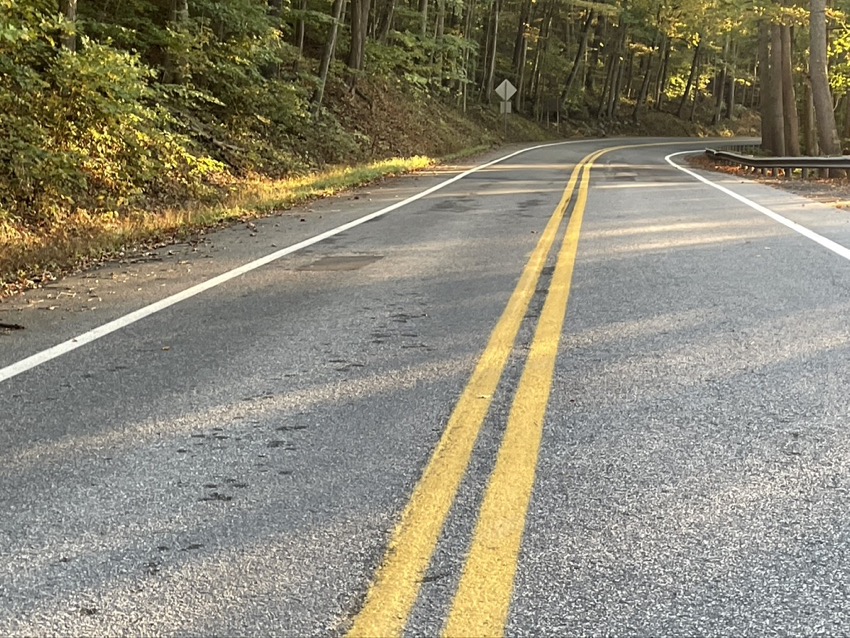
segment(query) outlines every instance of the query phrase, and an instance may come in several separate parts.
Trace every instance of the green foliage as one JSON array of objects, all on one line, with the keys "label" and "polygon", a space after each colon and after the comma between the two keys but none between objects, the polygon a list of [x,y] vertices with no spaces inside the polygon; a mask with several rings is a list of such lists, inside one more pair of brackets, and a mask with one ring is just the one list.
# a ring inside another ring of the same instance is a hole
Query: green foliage
[{"label": "green foliage", "polygon": [[396,82],[420,97],[444,94],[468,80],[467,76],[461,64],[464,54],[474,54],[477,50],[477,43],[454,33],[446,33],[441,39],[400,31],[394,31],[389,34],[387,43],[370,41],[367,46],[367,54],[369,71],[380,76],[395,78]]},{"label": "green foliage", "polygon": [[274,20],[265,10],[265,4],[250,0],[199,0],[192,4],[194,14],[188,24],[168,27],[163,38],[168,105],[184,123],[183,131],[205,144],[216,157],[240,173],[259,172],[276,176],[305,169],[306,163],[293,149],[292,138],[308,121],[311,84],[300,81],[300,76],[291,72],[298,53],[283,40],[284,32],[273,25]]},{"label": "green foliage", "polygon": [[68,30],[66,25],[42,3],[1,1],[0,11],[0,153],[0,210],[2,215],[36,223],[48,223],[77,208],[106,211],[121,209],[145,196],[172,199],[200,193],[207,179],[223,170],[222,166],[195,152],[189,139],[173,131],[171,115],[159,105],[161,95],[150,81],[154,73],[133,55],[81,37],[76,54],[59,48],[57,41]]},{"label": "green foliage", "polygon": [[[588,15],[597,16],[591,47],[580,64],[585,65],[571,89],[570,111],[586,116],[604,92],[605,77],[615,58],[631,65],[623,97],[633,101],[642,75],[657,72],[660,41],[671,39],[669,74],[661,91],[669,98],[682,94],[693,45],[702,38],[705,51],[719,59],[726,34],[752,33],[751,20],[759,11],[800,26],[805,12],[798,8],[731,0],[725,2],[642,0],[619,3],[578,0],[566,3],[431,0],[424,24],[418,2],[373,2],[367,32],[365,71],[344,68],[352,36],[349,14],[340,26],[323,108],[313,109],[318,62],[330,31],[332,0],[190,0],[187,14],[172,15],[172,0],[84,0],[75,23],[58,16],[58,0],[0,0],[0,217],[0,224],[11,218],[44,224],[78,208],[93,212],[121,211],[141,202],[171,202],[206,194],[211,185],[239,176],[277,177],[302,172],[325,163],[363,159],[382,149],[395,149],[395,135],[377,122],[367,131],[360,121],[384,116],[373,105],[378,96],[363,95],[363,85],[393,87],[417,109],[434,101],[490,105],[493,95],[486,95],[490,59],[495,59],[495,75],[521,85],[515,106],[528,114],[551,113],[558,102],[578,48],[578,35]],[[837,36],[833,48],[834,89],[845,90],[847,49],[844,36]],[[707,91],[708,74],[722,67],[717,58],[704,69],[697,89]],[[72,35],[77,45],[72,53],[61,46]],[[487,48],[497,30],[495,56]],[[752,68],[750,56],[740,67]],[[304,46],[297,35],[304,28]]]},{"label": "green foliage", "polygon": [[833,37],[830,43],[828,54],[831,62],[830,85],[834,95],[843,95],[850,92],[850,25],[846,24],[842,16],[834,16],[838,18],[836,27],[833,32]]},{"label": "green foliage", "polygon": [[373,72],[386,76],[395,77],[408,88],[422,95],[427,94],[431,83],[432,68],[431,61],[437,50],[437,44],[435,38],[404,32],[392,32],[387,44],[373,42],[368,44],[368,56],[370,68]]}]

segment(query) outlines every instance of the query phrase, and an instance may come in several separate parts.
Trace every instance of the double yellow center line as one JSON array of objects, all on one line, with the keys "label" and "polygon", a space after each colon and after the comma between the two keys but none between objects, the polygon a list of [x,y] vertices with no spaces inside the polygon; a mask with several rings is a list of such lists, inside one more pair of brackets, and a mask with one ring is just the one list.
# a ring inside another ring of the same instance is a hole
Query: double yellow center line
[{"label": "double yellow center line", "polygon": [[589,154],[575,167],[561,199],[523,271],[519,281],[449,421],[445,431],[394,532],[384,561],[378,570],[362,610],[355,619],[349,635],[353,637],[401,637],[473,453],[473,449],[514,346],[521,325],[568,208],[578,187],[578,193],[523,373],[512,406],[506,430],[480,512],[470,552],[444,631],[445,636],[481,636],[502,635],[505,627],[524,527],[532,490],[555,363],[567,305],[593,162],[611,148]]}]

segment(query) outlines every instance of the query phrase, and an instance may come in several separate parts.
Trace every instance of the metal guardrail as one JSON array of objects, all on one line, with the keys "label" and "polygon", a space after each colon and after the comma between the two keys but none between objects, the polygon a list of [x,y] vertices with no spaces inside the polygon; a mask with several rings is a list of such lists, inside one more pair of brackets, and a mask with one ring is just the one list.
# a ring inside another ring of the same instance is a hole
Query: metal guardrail
[{"label": "metal guardrail", "polygon": [[816,157],[758,157],[731,152],[706,149],[705,154],[710,159],[728,164],[733,164],[764,175],[771,174],[777,178],[781,171],[785,178],[790,179],[797,170],[803,178],[807,178],[810,171],[834,169],[843,170],[850,170],[850,156]]},{"label": "metal guardrail", "polygon": [[[724,143],[723,146],[723,151],[711,151],[714,152],[729,152],[754,155],[761,147],[759,142],[749,142],[743,143],[739,142],[730,144]],[[712,149],[706,149],[707,152]]]}]

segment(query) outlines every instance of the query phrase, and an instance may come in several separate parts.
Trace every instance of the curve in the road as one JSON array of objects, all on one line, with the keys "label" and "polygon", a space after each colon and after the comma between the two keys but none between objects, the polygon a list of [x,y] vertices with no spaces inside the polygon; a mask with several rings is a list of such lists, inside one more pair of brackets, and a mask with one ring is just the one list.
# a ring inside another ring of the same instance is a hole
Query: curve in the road
[{"label": "curve in the road", "polygon": [[[532,489],[553,372],[568,299],[593,164],[603,155],[627,148],[645,148],[672,144],[651,142],[607,147],[588,154],[575,166],[566,189],[522,275],[512,297],[452,415],[444,433],[393,534],[384,562],[378,569],[363,606],[348,634],[353,637],[402,635],[467,468],[482,425],[516,337],[520,323],[567,210],[576,195],[552,281],[520,384],[513,402],[507,428],[479,516],[471,548],[445,629],[445,635],[502,635],[505,626],[529,501]],[[575,188],[579,173],[582,185]]]}]

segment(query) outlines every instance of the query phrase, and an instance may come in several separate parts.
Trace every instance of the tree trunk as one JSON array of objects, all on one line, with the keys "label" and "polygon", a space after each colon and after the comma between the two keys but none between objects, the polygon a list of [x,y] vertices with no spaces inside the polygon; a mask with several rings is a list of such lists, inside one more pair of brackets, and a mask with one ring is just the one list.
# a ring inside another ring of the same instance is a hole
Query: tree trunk
[{"label": "tree trunk", "polygon": [[[75,26],[77,15],[77,0],[60,0],[59,7],[61,14],[65,20]],[[61,39],[61,47],[66,50],[72,52],[76,51],[76,35],[74,26],[71,33],[64,35]]]},{"label": "tree trunk", "polygon": [[839,98],[834,111],[836,114],[836,122],[839,133],[840,139],[847,139],[850,129],[850,100],[848,95],[844,94]]},{"label": "tree trunk", "polygon": [[841,148],[834,117],[832,96],[830,91],[827,66],[826,0],[810,0],[810,73],[812,89],[812,94],[817,126],[819,146],[826,155],[837,155],[841,153]]},{"label": "tree trunk", "polygon": [[764,18],[759,24],[758,30],[759,36],[758,62],[759,101],[761,120],[761,126],[762,148],[766,151],[775,155],[783,151],[776,152],[780,146],[784,152],[784,138],[784,129],[780,119],[780,128],[776,130],[776,116],[777,104],[782,102],[775,97],[772,83],[771,62],[771,28]]},{"label": "tree trunk", "polygon": [[[470,47],[465,47],[462,54],[462,61],[463,79],[461,89],[461,100],[463,113],[467,113],[467,108],[468,92],[470,84],[473,80],[475,75],[474,71],[470,73]],[[466,12],[463,32],[463,36],[469,39],[471,35],[475,23],[477,3],[476,0],[471,0],[469,4],[466,8]]]},{"label": "tree trunk", "polygon": [[[529,83],[528,95],[534,100],[535,106],[535,115],[538,114],[539,101],[537,95],[538,86],[541,78],[542,68],[542,60],[543,48],[542,43],[543,37],[537,39],[532,67],[531,77]],[[547,7],[544,11],[544,26],[552,21]]]},{"label": "tree trunk", "polygon": [[526,33],[530,20],[530,14],[532,10],[532,4],[531,0],[520,0],[520,10],[512,58],[512,65],[515,71],[515,77],[519,78],[519,64],[523,56],[522,52],[526,47]]},{"label": "tree trunk", "polygon": [[[536,85],[537,91],[533,93],[535,101],[535,106],[540,113],[540,107],[543,103],[544,92],[544,88],[549,88],[551,91],[551,87],[544,87],[544,83],[542,75],[542,71],[549,57],[550,48],[553,38],[549,37],[552,31],[553,19],[557,4],[553,1],[549,1],[544,12],[544,25],[542,33],[542,37],[537,44],[540,54],[540,58],[537,71]],[[555,104],[557,121],[558,126],[560,126],[561,112],[560,100],[554,99]]]},{"label": "tree trunk", "polygon": [[690,113],[688,118],[690,122],[694,122],[698,103],[701,96],[700,85],[700,80],[702,73],[703,63],[702,58],[706,56],[700,55],[697,66],[695,80],[693,89],[694,95],[691,105]]},{"label": "tree trunk", "polygon": [[810,79],[807,74],[804,85],[803,133],[805,145],[805,151],[807,156],[815,156],[819,155],[818,139],[815,118],[813,98]]},{"label": "tree trunk", "polygon": [[[189,20],[189,13],[188,0],[170,0],[169,11],[169,25],[176,30],[183,29]],[[166,84],[181,84],[184,78],[182,70],[177,67],[171,54],[166,47],[163,68],[162,82]],[[76,0],[71,0],[73,1],[76,6]]]},{"label": "tree trunk", "polygon": [[585,90],[588,94],[592,93],[594,89],[596,69],[599,61],[599,49],[598,42],[604,39],[600,34],[604,32],[607,22],[606,16],[602,13],[595,22],[595,26],[591,33],[589,43],[594,44],[591,48],[590,58],[585,70],[585,83],[584,81]]},{"label": "tree trunk", "polygon": [[[368,21],[370,9],[370,0],[351,0],[350,7],[351,40],[348,59],[347,63],[349,68],[355,71],[359,71],[363,70],[365,61],[365,46],[367,38],[368,28]],[[351,85],[353,89],[354,77],[352,74],[352,80]]]},{"label": "tree trunk", "polygon": [[[625,61],[622,56],[625,50],[626,33],[624,25],[623,30],[624,35],[622,44],[619,48],[619,54],[617,57],[617,71],[615,75],[611,93],[609,97],[608,117],[612,119],[616,118],[620,105],[622,88],[624,85],[624,78],[626,70]],[[629,57],[629,62],[632,60]]]},{"label": "tree trunk", "polygon": [[492,24],[490,43],[490,48],[488,52],[488,56],[484,87],[485,99],[486,103],[491,104],[495,86],[495,74],[496,58],[498,39],[498,27],[501,4],[501,0],[494,0],[491,18]]},{"label": "tree trunk", "polygon": [[524,107],[526,93],[525,88],[526,81],[525,76],[525,71],[527,59],[527,49],[523,48],[521,55],[516,87],[517,87],[517,93],[515,97],[517,111],[522,111]]},{"label": "tree trunk", "polygon": [[770,27],[769,79],[770,89],[770,96],[774,105],[770,114],[772,118],[771,126],[775,131],[775,146],[772,153],[777,156],[785,156],[787,149],[787,140],[785,132],[786,121],[783,98],[782,54],[781,33],[781,26],[773,23]]},{"label": "tree trunk", "polygon": [[782,91],[784,129],[785,139],[785,155],[796,156],[800,155],[799,122],[792,70],[792,53],[791,28],[787,25],[783,25],[778,28],[780,32]]},{"label": "tree trunk", "polygon": [[715,99],[715,111],[713,121],[714,125],[718,125],[722,119],[724,106],[726,106],[726,88],[728,71],[729,35],[727,34],[724,43],[722,69],[720,73],[715,76],[715,82],[714,89],[716,94]]},{"label": "tree trunk", "polygon": [[625,24],[621,24],[614,56],[614,63],[615,67],[613,72],[606,110],[606,117],[612,119],[617,115],[620,99],[620,94],[622,86],[625,67],[623,55],[625,51],[627,42],[627,28]]},{"label": "tree trunk", "polygon": [[602,87],[602,91],[599,97],[599,105],[597,111],[597,118],[601,119],[608,116],[608,105],[609,107],[608,97],[612,91],[616,73],[618,72],[619,64],[619,56],[617,46],[619,39],[618,37],[606,57],[604,67],[606,71],[605,79]]},{"label": "tree trunk", "polygon": [[304,53],[305,33],[306,31],[304,15],[308,9],[307,0],[301,0],[300,5],[300,10],[303,16],[299,19],[297,27],[297,45],[299,52],[299,57],[303,57]]},{"label": "tree trunk", "polygon": [[377,31],[377,37],[382,42],[386,42],[387,39],[392,29],[395,13],[395,0],[387,0],[386,7],[380,21],[380,26]]},{"label": "tree trunk", "polygon": [[621,80],[622,57],[626,36],[626,26],[622,24],[615,28],[616,38],[605,59],[606,75],[599,101],[597,117],[600,119],[613,117],[616,102],[619,97],[618,91]]},{"label": "tree trunk", "polygon": [[736,80],[734,75],[730,75],[726,81],[725,102],[726,100],[726,115],[729,120],[735,120],[736,92]]},{"label": "tree trunk", "polygon": [[700,56],[702,43],[702,37],[698,36],[697,46],[695,47],[690,71],[686,85],[686,87],[677,111],[677,117],[681,118],[684,111],[685,105],[690,95],[691,90],[694,84]]},{"label": "tree trunk", "polygon": [[325,88],[329,74],[330,65],[332,60],[336,44],[339,24],[346,4],[346,0],[334,0],[333,9],[333,16],[327,40],[324,47],[319,70],[319,81],[312,100],[313,106],[312,114],[314,118],[318,117],[321,107]]},{"label": "tree trunk", "polygon": [[[528,58],[529,41],[528,34],[528,29],[536,22],[537,12],[540,5],[529,1],[528,4],[531,7],[526,12],[523,23],[526,26],[517,32],[518,40],[515,44],[514,51],[515,57],[518,53],[518,59],[514,59],[514,73],[516,80],[517,93],[516,96],[516,108],[522,112],[528,93],[526,89],[526,69]],[[541,20],[541,30],[538,31],[537,44],[536,50],[540,51],[540,43],[542,32],[542,20],[545,19],[546,6],[544,4],[543,9],[544,15]]]},{"label": "tree trunk", "polygon": [[712,120],[714,125],[718,125],[723,118],[724,110],[726,106],[726,87],[727,83],[726,78],[726,71],[724,68],[715,78],[715,89],[716,93],[715,100],[715,112]]},{"label": "tree trunk", "polygon": [[[758,82],[751,83],[750,90],[750,97],[748,105],[751,109],[755,108],[757,104],[761,105],[761,78],[760,74],[761,66],[761,51],[760,47],[757,55],[753,67],[752,78],[759,78]],[[761,41],[759,39],[759,48],[761,45]],[[758,93],[758,101],[755,99]]]},{"label": "tree trunk", "polygon": [[624,89],[624,96],[627,100],[632,97],[632,86],[634,74],[634,62],[635,58],[634,51],[629,51],[625,66],[624,78],[622,82],[622,86]]},{"label": "tree trunk", "polygon": [[427,33],[428,13],[428,0],[419,0],[420,26],[420,36],[425,37]]},{"label": "tree trunk", "polygon": [[[172,24],[179,25],[186,23],[189,19],[189,13],[188,0],[171,0],[170,21]],[[76,7],[76,0],[68,0],[74,4]]]},{"label": "tree trunk", "polygon": [[737,58],[737,43],[733,45],[733,49],[732,68],[727,72],[726,103],[726,114],[728,119],[734,120],[735,116],[736,92],[736,80]]},{"label": "tree trunk", "polygon": [[656,89],[654,109],[658,111],[661,110],[665,98],[668,79],[669,63],[672,47],[668,37],[665,35],[663,43],[663,52],[660,58],[661,65]]},{"label": "tree trunk", "polygon": [[579,68],[586,52],[591,30],[595,17],[595,10],[589,9],[581,34],[579,41],[578,49],[574,58],[573,64],[564,86],[561,96],[561,101],[566,102],[569,98],[570,93],[577,76]]},{"label": "tree trunk", "polygon": [[841,98],[841,110],[842,118],[841,129],[839,132],[841,139],[847,139],[850,135],[850,95],[845,93]]},{"label": "tree trunk", "polygon": [[443,79],[444,54],[441,46],[444,39],[446,10],[445,9],[445,0],[437,0],[437,14],[435,28],[435,40],[437,44],[437,48],[432,59],[433,66],[432,71],[432,83],[436,77],[435,86],[441,87]]},{"label": "tree trunk", "polygon": [[647,97],[650,81],[652,74],[652,62],[654,47],[652,48],[647,56],[647,61],[646,68],[637,97],[632,115],[632,119],[635,124],[639,124],[639,113],[641,108]]}]

